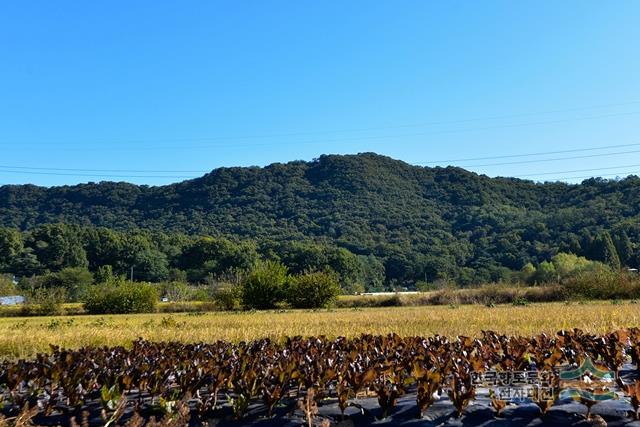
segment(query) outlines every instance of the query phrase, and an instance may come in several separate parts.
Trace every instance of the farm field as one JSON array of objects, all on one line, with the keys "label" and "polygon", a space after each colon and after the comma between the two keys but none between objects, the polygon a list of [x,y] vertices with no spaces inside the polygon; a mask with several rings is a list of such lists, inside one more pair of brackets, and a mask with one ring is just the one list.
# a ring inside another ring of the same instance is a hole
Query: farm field
[{"label": "farm field", "polygon": [[98,425],[149,426],[223,425],[278,426],[362,426],[380,422],[390,426],[411,425],[608,425],[612,427],[637,424],[640,406],[640,328],[629,328],[596,335],[578,329],[528,337],[485,332],[476,338],[466,337],[371,335],[350,338],[294,337],[278,342],[266,339],[236,343],[225,341],[191,344],[137,340],[129,347],[87,347],[74,350],[51,349],[51,353],[28,360],[4,360],[0,365],[0,377],[4,380],[3,399],[7,403],[0,412],[0,420],[27,420],[14,425]]},{"label": "farm field", "polygon": [[7,318],[0,319],[0,358],[23,358],[50,351],[49,343],[68,348],[85,346],[120,345],[127,347],[137,338],[153,341],[210,342],[221,340],[236,342],[268,337],[278,341],[285,337],[325,335],[330,338],[341,336],[351,337],[363,334],[385,334],[394,332],[401,336],[429,336],[437,334],[453,337],[458,335],[477,336],[484,330],[492,330],[503,334],[528,336],[543,333],[553,334],[559,330],[578,328],[591,333],[604,333],[618,329],[640,325],[640,305],[630,302],[593,302],[589,303],[543,303],[524,306],[502,305],[491,307],[472,305],[452,307],[438,306],[345,309],[311,311],[217,312],[175,314],[158,313],[154,314]]}]

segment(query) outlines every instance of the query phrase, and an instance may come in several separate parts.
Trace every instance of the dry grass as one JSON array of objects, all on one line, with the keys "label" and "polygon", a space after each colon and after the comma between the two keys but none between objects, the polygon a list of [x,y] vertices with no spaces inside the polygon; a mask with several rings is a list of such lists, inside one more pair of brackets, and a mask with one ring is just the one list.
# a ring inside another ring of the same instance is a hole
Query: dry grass
[{"label": "dry grass", "polygon": [[22,318],[0,318],[0,357],[29,357],[37,352],[48,351],[50,343],[67,347],[77,347],[85,345],[128,345],[137,338],[160,341],[175,340],[186,342],[225,340],[238,341],[266,337],[280,339],[285,336],[303,335],[352,336],[364,333],[381,334],[395,332],[402,336],[417,335],[476,335],[487,329],[509,334],[533,335],[542,332],[553,333],[561,329],[579,328],[594,332],[606,332],[620,327],[640,326],[640,305],[628,302],[616,304],[609,302],[584,304],[543,303],[524,306],[500,305],[495,307],[475,306],[450,307],[446,306],[343,309],[328,311],[245,312],[239,313],[212,312],[201,314],[163,314]]},{"label": "dry grass", "polygon": [[565,288],[559,285],[539,286],[524,286],[497,284],[489,284],[480,287],[468,288],[447,288],[440,290],[410,294],[341,296],[337,302],[337,306],[342,308],[355,307],[378,307],[401,306],[479,304],[507,304],[515,301],[538,302],[554,302],[570,300]]}]

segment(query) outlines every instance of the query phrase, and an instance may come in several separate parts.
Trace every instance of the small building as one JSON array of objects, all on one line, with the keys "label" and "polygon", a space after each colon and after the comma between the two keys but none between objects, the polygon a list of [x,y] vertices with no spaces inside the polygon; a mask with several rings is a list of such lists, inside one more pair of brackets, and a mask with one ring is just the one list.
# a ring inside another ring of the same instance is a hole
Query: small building
[{"label": "small building", "polygon": [[24,304],[25,302],[25,297],[23,296],[18,295],[14,295],[12,296],[8,296],[0,297],[0,305],[15,305]]}]

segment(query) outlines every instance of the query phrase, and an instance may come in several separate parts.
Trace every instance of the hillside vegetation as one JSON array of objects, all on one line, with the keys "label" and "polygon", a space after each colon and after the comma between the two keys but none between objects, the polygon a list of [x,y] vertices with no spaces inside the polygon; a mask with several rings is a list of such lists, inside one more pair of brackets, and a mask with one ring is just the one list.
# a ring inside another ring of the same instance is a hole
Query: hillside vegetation
[{"label": "hillside vegetation", "polygon": [[453,167],[441,168],[416,167],[384,156],[369,153],[349,156],[326,155],[310,162],[299,161],[263,167],[219,168],[200,178],[158,187],[106,182],[47,188],[30,185],[0,186],[0,264],[4,272],[41,273],[69,267],[88,267],[93,271],[106,263],[124,275],[132,265],[148,279],[166,279],[172,269],[190,271],[191,277],[201,281],[210,272],[221,273],[225,266],[246,265],[256,253],[261,258],[282,260],[292,270],[308,269],[333,263],[335,272],[353,260],[361,280],[376,288],[384,285],[453,280],[461,284],[507,280],[530,263],[536,266],[562,252],[604,262],[614,269],[638,266],[640,259],[640,178],[631,177],[618,181],[591,179],[577,185],[533,182],[509,178],[491,178]]}]

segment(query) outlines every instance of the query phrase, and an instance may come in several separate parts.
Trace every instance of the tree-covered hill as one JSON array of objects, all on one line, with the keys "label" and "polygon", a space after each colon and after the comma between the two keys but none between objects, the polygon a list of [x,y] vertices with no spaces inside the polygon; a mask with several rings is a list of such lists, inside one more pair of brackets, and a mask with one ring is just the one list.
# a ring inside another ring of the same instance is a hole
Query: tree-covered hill
[{"label": "tree-covered hill", "polygon": [[401,282],[452,277],[462,282],[494,280],[531,262],[535,263],[550,259],[557,252],[570,252],[614,265],[638,266],[640,259],[640,177],[631,177],[618,181],[591,179],[577,185],[558,183],[539,183],[509,178],[491,178],[453,167],[435,168],[417,167],[380,155],[367,153],[347,156],[326,155],[310,162],[298,161],[264,167],[219,168],[202,177],[170,185],[155,187],[109,182],[47,188],[30,185],[0,186],[0,226],[28,230],[45,223],[61,223],[105,227],[123,231],[140,228],[157,231],[268,241],[312,240],[345,248],[357,255],[372,256],[384,263],[386,279]]}]

